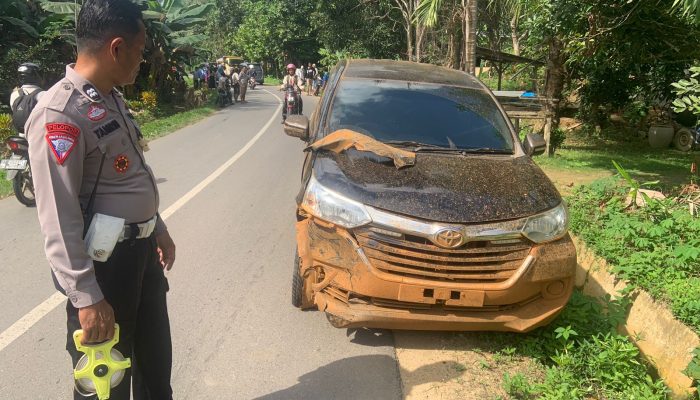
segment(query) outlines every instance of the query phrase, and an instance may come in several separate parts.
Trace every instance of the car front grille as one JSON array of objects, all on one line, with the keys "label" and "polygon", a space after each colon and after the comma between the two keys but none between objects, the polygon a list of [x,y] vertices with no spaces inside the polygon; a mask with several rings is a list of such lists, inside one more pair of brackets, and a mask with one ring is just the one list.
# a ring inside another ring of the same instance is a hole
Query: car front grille
[{"label": "car front grille", "polygon": [[418,236],[402,235],[395,237],[375,232],[368,228],[355,230],[355,235],[362,249],[372,265],[381,272],[406,277],[410,277],[433,281],[464,283],[495,283],[502,282],[510,278],[523,263],[530,251],[531,245],[526,239],[519,239],[502,242],[492,241],[473,241],[455,249],[447,249],[437,246],[427,239]]}]

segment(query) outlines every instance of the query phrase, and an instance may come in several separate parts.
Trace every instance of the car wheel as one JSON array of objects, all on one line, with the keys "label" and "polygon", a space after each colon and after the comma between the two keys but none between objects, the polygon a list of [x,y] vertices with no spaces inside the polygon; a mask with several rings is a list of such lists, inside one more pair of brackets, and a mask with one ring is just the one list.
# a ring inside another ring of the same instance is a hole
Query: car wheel
[{"label": "car wheel", "polygon": [[295,259],[293,268],[292,285],[292,304],[294,307],[301,308],[303,293],[303,279],[300,274],[300,259],[297,251],[295,251]]},{"label": "car wheel", "polygon": [[295,308],[306,309],[314,307],[313,294],[311,287],[315,280],[315,274],[313,271],[309,273],[306,279],[300,274],[301,260],[298,254],[298,249],[295,253],[295,259],[292,278],[292,292],[291,296],[292,304]]},{"label": "car wheel", "polygon": [[675,148],[682,151],[686,151],[686,152],[691,150],[693,145],[693,136],[690,130],[686,128],[681,128],[676,132],[674,136],[673,143]]}]

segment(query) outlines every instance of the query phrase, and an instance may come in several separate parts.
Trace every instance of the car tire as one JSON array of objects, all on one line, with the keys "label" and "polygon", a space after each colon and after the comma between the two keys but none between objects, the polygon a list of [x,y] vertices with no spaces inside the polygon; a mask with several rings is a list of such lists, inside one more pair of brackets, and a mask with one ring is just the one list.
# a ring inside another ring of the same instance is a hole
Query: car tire
[{"label": "car tire", "polygon": [[314,297],[312,286],[316,281],[316,272],[313,270],[309,271],[306,277],[305,277],[300,274],[301,262],[301,258],[299,258],[298,249],[295,253],[295,259],[292,278],[292,293],[291,300],[294,307],[302,309],[308,309],[315,308]]},{"label": "car tire", "polygon": [[304,287],[303,286],[303,278],[300,274],[300,258],[298,254],[298,249],[295,252],[295,258],[293,270],[292,281],[292,294],[291,298],[293,307],[300,308],[302,307]]},{"label": "car tire", "polygon": [[673,140],[673,144],[676,149],[686,152],[691,150],[693,146],[693,134],[689,129],[685,128],[680,128],[675,134]]}]

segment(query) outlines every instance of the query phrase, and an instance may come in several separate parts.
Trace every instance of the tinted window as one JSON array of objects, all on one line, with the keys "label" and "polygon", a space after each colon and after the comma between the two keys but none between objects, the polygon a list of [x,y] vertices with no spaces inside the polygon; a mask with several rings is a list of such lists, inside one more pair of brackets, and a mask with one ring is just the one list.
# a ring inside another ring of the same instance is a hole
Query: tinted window
[{"label": "tinted window", "polygon": [[333,102],[329,122],[329,132],[344,128],[351,129],[381,141],[413,141],[446,147],[469,148],[489,148],[513,151],[512,137],[505,121],[493,100],[484,92],[479,90],[459,87],[407,82],[360,79],[349,79],[341,82]]}]

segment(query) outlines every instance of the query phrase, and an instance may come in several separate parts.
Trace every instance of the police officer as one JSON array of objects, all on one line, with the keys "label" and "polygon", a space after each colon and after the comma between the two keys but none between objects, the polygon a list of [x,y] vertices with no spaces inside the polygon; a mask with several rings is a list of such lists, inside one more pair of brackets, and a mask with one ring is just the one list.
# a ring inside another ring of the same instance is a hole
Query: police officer
[{"label": "police officer", "polygon": [[[162,219],[158,215],[159,197],[154,174],[145,162],[143,151],[145,142],[122,97],[114,87],[133,83],[138,73],[145,44],[145,30],[140,9],[129,0],[84,0],[78,19],[76,32],[78,52],[76,64],[66,66],[66,77],[50,88],[38,103],[26,125],[27,129],[39,220],[45,240],[45,251],[58,289],[67,295],[67,349],[75,363],[82,355],[75,348],[72,338],[74,330],[83,329],[83,343],[97,343],[113,338],[115,320],[120,326],[120,341],[116,347],[126,357],[132,357],[132,365],[122,383],[112,390],[110,399],[129,399],[132,374],[135,399],[170,399],[172,394],[170,383],[172,356],[169,322],[166,304],[167,281],[163,271],[171,268],[175,259],[175,246]],[[83,231],[97,213],[126,220],[107,261],[93,261],[105,253],[87,253]]]}]

